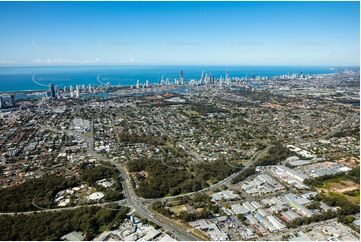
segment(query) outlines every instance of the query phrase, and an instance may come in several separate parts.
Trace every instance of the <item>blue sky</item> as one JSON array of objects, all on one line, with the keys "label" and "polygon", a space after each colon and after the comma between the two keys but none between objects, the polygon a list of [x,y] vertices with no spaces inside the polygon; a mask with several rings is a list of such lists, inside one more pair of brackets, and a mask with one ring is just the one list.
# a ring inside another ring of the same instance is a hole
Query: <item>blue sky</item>
[{"label": "blue sky", "polygon": [[220,64],[233,65],[320,65],[332,66],[347,65],[359,65],[360,41],[360,10],[359,2],[105,2],[47,2],[0,2],[0,65],[73,65],[86,64],[174,64],[191,65],[195,64],[214,65]]}]

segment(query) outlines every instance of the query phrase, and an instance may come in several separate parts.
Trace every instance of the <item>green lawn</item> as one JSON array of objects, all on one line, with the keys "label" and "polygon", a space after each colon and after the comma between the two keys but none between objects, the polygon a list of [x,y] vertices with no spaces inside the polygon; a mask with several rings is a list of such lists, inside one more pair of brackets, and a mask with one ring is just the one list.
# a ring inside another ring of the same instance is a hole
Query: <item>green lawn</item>
[{"label": "green lawn", "polygon": [[177,214],[178,214],[183,211],[187,211],[187,209],[185,205],[177,205],[179,206],[174,206],[169,209],[172,213]]},{"label": "green lawn", "polygon": [[360,204],[360,190],[358,189],[356,190],[355,190],[343,193],[345,194],[343,195],[347,197],[346,198],[354,203]]}]

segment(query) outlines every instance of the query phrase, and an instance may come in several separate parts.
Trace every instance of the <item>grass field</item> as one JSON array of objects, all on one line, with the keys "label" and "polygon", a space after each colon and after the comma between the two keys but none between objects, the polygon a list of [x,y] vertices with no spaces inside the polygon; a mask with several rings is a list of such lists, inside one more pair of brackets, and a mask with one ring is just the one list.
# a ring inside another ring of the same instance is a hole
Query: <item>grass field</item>
[{"label": "grass field", "polygon": [[169,209],[172,213],[177,214],[181,213],[183,211],[187,211],[187,209],[185,205],[179,205],[171,207]]},{"label": "grass field", "polygon": [[185,114],[189,117],[200,117],[200,113],[198,113],[198,112],[193,110],[187,109],[188,110],[184,110]]},{"label": "grass field", "polygon": [[357,190],[353,190],[348,192],[345,192],[343,195],[347,197],[347,199],[348,199],[353,202],[359,204],[360,204],[360,191],[358,188]]},{"label": "grass field", "polygon": [[346,175],[342,175],[342,176],[335,177],[330,179],[328,179],[322,182],[322,185],[317,186],[318,190],[331,197],[338,197],[338,198],[347,200],[355,204],[360,204],[360,184],[355,182],[352,178]]},{"label": "grass field", "polygon": [[345,176],[340,176],[331,179],[325,180],[322,185],[322,186],[318,187],[325,192],[337,192],[341,193],[349,191],[356,190],[360,188],[360,185],[351,180],[349,177]]}]

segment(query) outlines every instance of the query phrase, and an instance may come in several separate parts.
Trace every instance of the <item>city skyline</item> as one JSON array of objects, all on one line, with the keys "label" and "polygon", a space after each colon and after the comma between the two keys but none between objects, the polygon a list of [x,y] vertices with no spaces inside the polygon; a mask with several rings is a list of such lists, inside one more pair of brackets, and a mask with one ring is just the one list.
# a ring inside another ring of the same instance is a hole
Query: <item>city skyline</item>
[{"label": "city skyline", "polygon": [[0,241],[296,241],[360,241],[360,2],[288,2],[282,1],[228,2],[99,2],[82,1],[46,2],[4,2],[0,2],[0,231]]},{"label": "city skyline", "polygon": [[359,66],[359,2],[204,2],[100,2],[17,3],[0,2],[0,32],[2,33],[0,66],[15,65],[188,65],[264,65],[337,66]]}]

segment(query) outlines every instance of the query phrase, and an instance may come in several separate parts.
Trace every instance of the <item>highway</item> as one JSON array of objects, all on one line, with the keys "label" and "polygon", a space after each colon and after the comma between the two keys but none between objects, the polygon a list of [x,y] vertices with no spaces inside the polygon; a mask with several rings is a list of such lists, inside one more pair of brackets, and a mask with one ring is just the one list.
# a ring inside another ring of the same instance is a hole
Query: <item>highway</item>
[{"label": "highway", "polygon": [[[118,162],[101,156],[94,151],[94,145],[93,136],[87,136],[81,133],[75,131],[69,130],[62,130],[71,135],[78,135],[83,137],[86,141],[88,145],[88,150],[87,148],[88,155],[99,160],[108,162],[115,166],[120,172],[123,178],[123,188],[126,200],[122,200],[113,202],[93,204],[87,205],[82,205],[71,207],[44,209],[22,212],[18,212],[0,213],[0,215],[6,215],[13,216],[21,214],[32,214],[35,212],[53,212],[67,210],[72,210],[86,206],[105,206],[108,204],[122,204],[123,206],[127,206],[134,209],[143,217],[172,233],[177,240],[190,241],[200,240],[199,238],[191,234],[166,220],[160,216],[152,213],[147,207],[147,206],[140,201],[145,199],[140,198],[136,195],[132,186],[130,177],[124,167]],[[43,129],[49,130],[53,132],[61,132],[63,131],[54,128],[46,127],[42,126]],[[93,125],[91,132],[93,135]],[[33,205],[37,208],[36,204]]]},{"label": "highway", "polygon": [[[129,175],[126,170],[121,164],[120,162],[112,159],[109,159],[95,152],[94,148],[93,129],[93,123],[92,121],[90,135],[85,135],[79,132],[71,130],[58,130],[54,128],[46,127],[41,128],[47,129],[53,132],[66,132],[67,134],[81,136],[87,143],[87,151],[88,155],[98,160],[108,162],[119,170],[123,179],[122,184],[124,193],[128,207],[132,208],[136,211],[143,217],[172,233],[177,240],[190,241],[201,240],[197,237],[180,228],[176,225],[172,223],[153,212],[148,209],[146,204],[142,202],[146,202],[145,199],[141,198],[136,195],[132,185]],[[114,130],[115,131],[113,118],[111,118]],[[117,141],[119,142],[118,135],[116,134]],[[45,210],[38,210],[41,211],[47,211]],[[73,207],[74,210],[77,207]],[[55,210],[54,208],[49,210]]]},{"label": "highway", "polygon": [[187,241],[194,240],[198,240],[200,239],[193,235],[164,219],[150,211],[145,204],[141,203],[144,199],[138,197],[135,193],[131,183],[130,182],[130,178],[126,170],[119,164],[115,164],[120,171],[124,179],[123,182],[123,187],[125,195],[127,199],[128,204],[130,204],[140,215],[162,227],[170,232],[179,240],[183,240]]},{"label": "highway", "polygon": [[[177,240],[190,241],[195,241],[201,239],[186,231],[181,228],[165,219],[153,212],[148,209],[146,204],[142,204],[145,199],[137,197],[131,183],[131,179],[128,173],[124,167],[120,163],[113,160],[106,160],[116,167],[120,172],[123,178],[123,188],[128,204],[132,206],[140,215],[149,220],[168,231],[172,233]],[[119,144],[119,139],[118,134],[114,125],[114,120],[112,115],[110,115],[113,129],[116,133],[114,134]],[[93,155],[97,155],[92,148],[90,151]]]},{"label": "highway", "polygon": [[[98,160],[108,162],[117,168],[123,178],[122,183],[127,206],[132,208],[145,218],[172,233],[177,240],[190,241],[201,240],[201,239],[179,227],[175,224],[147,208],[147,204],[156,201],[163,201],[185,196],[193,195],[197,193],[211,191],[227,185],[237,176],[241,174],[246,169],[254,165],[258,160],[261,157],[273,146],[269,145],[264,149],[259,151],[254,154],[243,169],[235,173],[221,181],[208,187],[195,192],[168,197],[153,199],[145,199],[137,196],[131,183],[131,179],[125,167],[117,160],[109,159],[95,152],[94,148],[93,129],[93,123],[92,121],[90,135],[85,135],[79,132],[71,130],[59,130],[54,128],[41,126],[42,128],[47,129],[53,132],[65,132],[70,135],[74,135],[81,136],[88,143],[87,150],[88,155]],[[58,208],[37,210],[36,212],[47,212],[76,209],[84,206],[76,206],[74,207]],[[104,206],[111,203],[102,203],[100,204],[87,205],[90,206]],[[113,118],[111,115],[111,120],[113,129],[115,133],[116,131]],[[20,213],[0,213],[0,215],[15,215]],[[33,213],[36,211],[20,212],[23,214],[28,214]],[[118,142],[119,144],[119,138],[116,132],[115,134]],[[121,201],[111,202],[113,203],[122,203],[125,201]]]}]

